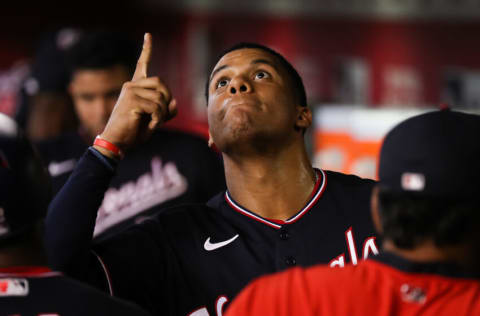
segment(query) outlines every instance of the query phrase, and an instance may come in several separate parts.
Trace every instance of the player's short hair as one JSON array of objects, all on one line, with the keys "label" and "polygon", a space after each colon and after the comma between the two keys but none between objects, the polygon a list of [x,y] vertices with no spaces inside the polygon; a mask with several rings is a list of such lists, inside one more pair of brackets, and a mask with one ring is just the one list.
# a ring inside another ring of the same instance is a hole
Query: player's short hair
[{"label": "player's short hair", "polygon": [[132,74],[135,68],[137,58],[139,53],[137,47],[134,42],[129,39],[126,35],[107,31],[97,31],[89,33],[85,33],[78,42],[68,51],[68,61],[70,69],[70,79],[77,70],[96,70],[107,69],[118,65],[125,66],[129,73]]},{"label": "player's short hair", "polygon": [[[301,77],[296,70],[286,58],[279,53],[272,49],[266,46],[260,44],[248,42],[241,42],[229,48],[221,53],[216,60],[213,67],[223,56],[233,51],[241,49],[259,49],[264,51],[275,57],[279,61],[281,66],[285,69],[289,77],[290,81],[293,85],[295,96],[300,106],[307,106],[307,99],[304,85]],[[206,81],[205,91],[205,95],[207,104],[208,106],[210,78],[211,70]]]},{"label": "player's short hair", "polygon": [[480,223],[480,212],[478,208],[478,204],[468,200],[456,199],[444,199],[420,196],[414,194],[393,192],[385,189],[380,189],[378,196],[379,215],[381,224],[383,229],[383,235],[384,239],[392,241],[396,247],[403,249],[412,249],[424,241],[428,240],[432,240],[436,246],[441,247],[472,243],[472,237],[477,230]]}]

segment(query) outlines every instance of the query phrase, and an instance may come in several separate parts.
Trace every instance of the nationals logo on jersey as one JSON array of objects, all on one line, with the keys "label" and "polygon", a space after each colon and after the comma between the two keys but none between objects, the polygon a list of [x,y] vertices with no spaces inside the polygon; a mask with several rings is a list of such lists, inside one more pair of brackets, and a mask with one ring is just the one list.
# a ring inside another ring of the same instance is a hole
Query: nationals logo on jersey
[{"label": "nationals logo on jersey", "polygon": [[103,202],[98,212],[94,235],[96,236],[112,226],[145,210],[153,206],[177,197],[186,192],[188,185],[187,180],[178,170],[175,164],[171,162],[162,165],[162,161],[158,157],[154,157],[151,162],[151,171],[139,176],[136,180],[125,183],[119,188],[109,188],[105,193]]},{"label": "nationals logo on jersey", "polygon": [[[355,241],[353,235],[353,231],[351,227],[345,232],[345,237],[347,244],[348,249],[351,262],[355,266],[358,262],[359,254],[357,253]],[[371,253],[372,254],[376,255],[379,253],[378,248],[375,242],[375,237],[370,237],[364,240],[361,255],[362,253],[362,259],[367,259]],[[332,267],[345,267],[345,254],[343,253],[330,261],[329,266]]]}]

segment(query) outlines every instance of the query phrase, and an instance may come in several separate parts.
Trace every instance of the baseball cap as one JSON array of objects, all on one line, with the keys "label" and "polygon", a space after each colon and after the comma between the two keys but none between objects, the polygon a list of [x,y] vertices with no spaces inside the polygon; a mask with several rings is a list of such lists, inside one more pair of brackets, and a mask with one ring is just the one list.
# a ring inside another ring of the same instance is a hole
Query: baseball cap
[{"label": "baseball cap", "polygon": [[0,112],[0,241],[4,241],[27,231],[39,220],[44,217],[51,197],[51,193],[50,180],[48,174],[35,150],[19,128],[14,120]]},{"label": "baseball cap", "polygon": [[81,36],[80,30],[69,28],[65,28],[54,32],[46,32],[40,40],[35,54],[30,77],[25,80],[24,85],[24,89],[27,95],[34,95],[40,92],[66,92],[70,76],[70,72],[67,61],[67,53],[70,48],[77,43]]},{"label": "baseball cap", "polygon": [[418,196],[451,199],[467,199],[478,198],[480,194],[480,116],[445,109],[445,110],[431,112],[413,117],[404,121],[392,129],[385,138],[381,148],[378,172],[380,187],[394,193],[407,193]]}]

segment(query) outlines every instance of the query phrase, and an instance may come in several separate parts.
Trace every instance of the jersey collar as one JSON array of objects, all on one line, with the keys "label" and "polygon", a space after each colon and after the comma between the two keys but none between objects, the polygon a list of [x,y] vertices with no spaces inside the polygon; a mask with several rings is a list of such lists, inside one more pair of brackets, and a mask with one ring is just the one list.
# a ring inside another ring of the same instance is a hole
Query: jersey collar
[{"label": "jersey collar", "polygon": [[63,275],[59,272],[55,272],[47,267],[41,266],[16,266],[14,267],[0,268],[0,277],[43,277],[56,276]]},{"label": "jersey collar", "polygon": [[241,214],[274,228],[279,229],[286,224],[291,224],[297,221],[309,211],[318,201],[322,195],[325,189],[327,182],[326,175],[324,171],[320,169],[315,169],[316,174],[317,178],[315,185],[310,198],[307,204],[298,212],[290,218],[284,221],[267,219],[256,214],[243,207],[233,200],[228,191],[228,189],[225,193],[225,199],[229,206]]},{"label": "jersey collar", "polygon": [[441,262],[423,263],[411,261],[387,251],[382,251],[379,255],[371,257],[372,260],[391,266],[401,271],[408,273],[433,274],[448,277],[474,279],[480,278],[479,273],[471,273],[466,271],[454,263],[446,262]]}]

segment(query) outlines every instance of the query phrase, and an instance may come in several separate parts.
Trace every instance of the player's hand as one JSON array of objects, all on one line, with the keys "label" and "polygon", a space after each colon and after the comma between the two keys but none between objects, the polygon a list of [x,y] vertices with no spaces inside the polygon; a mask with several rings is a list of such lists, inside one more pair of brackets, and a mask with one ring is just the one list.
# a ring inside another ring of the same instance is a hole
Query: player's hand
[{"label": "player's hand", "polygon": [[[124,83],[119,97],[106,126],[101,135],[102,138],[116,145],[123,151],[124,151],[136,143],[149,137],[155,128],[156,128],[164,122],[174,117],[177,113],[176,100],[172,99],[170,91],[162,81],[157,77],[148,77],[147,73],[152,51],[152,39],[151,34],[146,33],[144,39],[143,48],[139,58],[137,64],[132,80]],[[101,149],[101,152],[110,156],[110,154]]]}]

